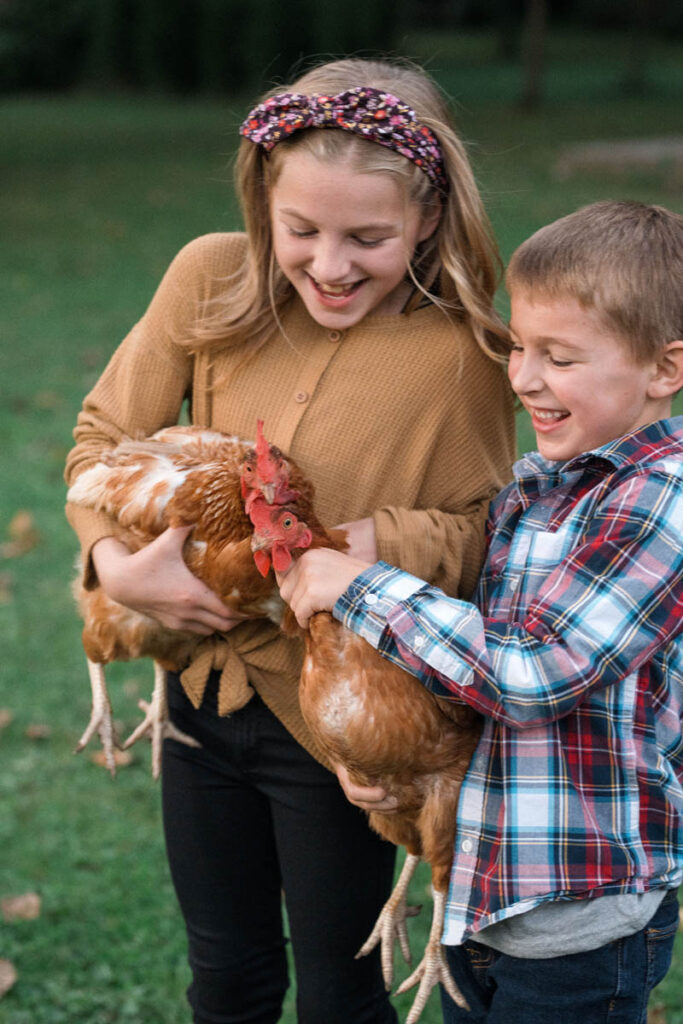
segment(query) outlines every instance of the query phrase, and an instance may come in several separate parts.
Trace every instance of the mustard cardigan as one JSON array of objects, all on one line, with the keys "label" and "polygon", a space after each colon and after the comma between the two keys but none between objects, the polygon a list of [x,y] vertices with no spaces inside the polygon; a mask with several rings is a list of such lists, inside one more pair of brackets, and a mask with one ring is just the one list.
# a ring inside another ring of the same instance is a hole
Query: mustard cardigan
[{"label": "mustard cardigan", "polygon": [[[295,295],[282,316],[283,333],[275,334],[247,363],[238,344],[212,354],[195,354],[179,341],[188,338],[203,304],[221,294],[246,253],[243,234],[209,234],[188,244],[174,259],[145,314],[120,345],[93,390],[86,396],[74,433],[76,444],[67,458],[66,477],[68,483],[126,435],[143,436],[177,422],[183,400],[189,399],[192,423],[253,439],[258,418],[264,418],[266,438],[291,455],[315,484],[317,513],[328,526],[373,515],[380,557],[438,585],[452,595],[469,596],[473,591],[483,555],[485,519],[490,498],[508,481],[514,454],[513,404],[503,369],[483,354],[466,326],[453,323],[433,304],[402,315],[369,317],[344,333],[318,326]],[[273,624],[260,620],[243,623],[227,634],[204,640],[193,662],[180,676],[193,705],[200,706],[210,668],[220,668],[219,714],[233,711],[247,680],[300,743],[323,761],[301,717],[296,691],[303,645],[282,636]],[[93,543],[113,532],[108,516],[67,504],[67,515],[79,538],[91,585],[95,580],[89,556]]]}]

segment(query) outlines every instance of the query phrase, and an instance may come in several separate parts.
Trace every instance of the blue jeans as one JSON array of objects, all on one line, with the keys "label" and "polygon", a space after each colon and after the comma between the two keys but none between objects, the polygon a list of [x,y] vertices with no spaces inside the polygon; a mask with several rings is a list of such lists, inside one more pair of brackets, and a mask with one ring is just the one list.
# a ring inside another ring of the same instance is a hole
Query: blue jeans
[{"label": "blue jeans", "polygon": [[459,1009],[442,990],[443,1024],[607,1024],[646,1024],[648,999],[651,991],[664,977],[670,966],[674,940],[679,921],[676,891],[670,891],[647,926],[635,934],[592,951],[539,960],[518,958],[504,954],[471,940],[458,947],[445,947],[451,972],[470,1006],[470,1013]]}]

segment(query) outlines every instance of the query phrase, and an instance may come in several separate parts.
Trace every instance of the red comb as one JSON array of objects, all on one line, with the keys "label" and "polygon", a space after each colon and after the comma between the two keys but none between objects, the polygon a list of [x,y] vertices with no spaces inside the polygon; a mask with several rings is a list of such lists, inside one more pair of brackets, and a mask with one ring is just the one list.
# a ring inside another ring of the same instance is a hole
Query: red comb
[{"label": "red comb", "polygon": [[256,442],[257,464],[257,469],[262,482],[272,483],[274,467],[270,452],[270,447],[263,433],[263,420],[259,419],[257,422],[257,438]]}]

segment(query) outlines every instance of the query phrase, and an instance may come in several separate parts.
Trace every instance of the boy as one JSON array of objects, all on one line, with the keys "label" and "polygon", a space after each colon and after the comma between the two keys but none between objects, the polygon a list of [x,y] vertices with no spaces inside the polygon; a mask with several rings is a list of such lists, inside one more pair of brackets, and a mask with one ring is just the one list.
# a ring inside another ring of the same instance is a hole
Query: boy
[{"label": "boy", "polygon": [[[515,479],[491,505],[488,552],[475,605],[452,598],[383,562],[369,567],[332,551],[307,552],[282,582],[282,593],[303,624],[314,610],[327,609],[440,696],[469,703],[485,716],[485,728],[462,789],[444,938],[453,975],[471,1007],[467,1013],[445,1000],[445,1021],[496,1024],[639,1024],[646,1021],[648,994],[668,970],[678,918],[676,893],[683,871],[683,417],[670,418],[672,398],[683,385],[683,216],[643,204],[604,202],[585,208],[542,229],[515,251],[506,278],[511,300],[509,380],[533,421],[539,449],[515,465]],[[393,799],[381,789],[358,789],[343,779],[348,796],[362,808],[391,812]]]}]

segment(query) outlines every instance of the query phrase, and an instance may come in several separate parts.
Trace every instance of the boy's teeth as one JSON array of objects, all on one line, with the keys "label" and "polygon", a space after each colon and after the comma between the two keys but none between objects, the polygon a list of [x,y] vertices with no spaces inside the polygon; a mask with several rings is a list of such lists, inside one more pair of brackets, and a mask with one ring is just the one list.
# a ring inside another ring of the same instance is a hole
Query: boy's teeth
[{"label": "boy's teeth", "polygon": [[550,421],[549,420],[559,419],[566,415],[562,412],[554,411],[542,411],[536,410],[535,415],[538,419]]}]

